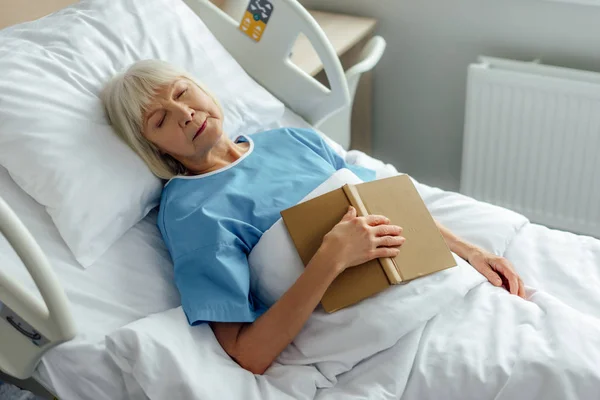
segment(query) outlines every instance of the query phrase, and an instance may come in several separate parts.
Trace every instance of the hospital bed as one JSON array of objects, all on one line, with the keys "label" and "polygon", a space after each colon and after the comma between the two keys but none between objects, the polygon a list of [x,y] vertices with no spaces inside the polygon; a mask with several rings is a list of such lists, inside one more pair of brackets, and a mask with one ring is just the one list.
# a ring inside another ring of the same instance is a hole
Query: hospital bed
[{"label": "hospital bed", "polygon": [[[600,343],[593,336],[600,328],[600,240],[532,224],[523,216],[453,193],[418,184],[418,188],[433,215],[460,236],[511,260],[528,287],[529,304],[485,283],[469,290],[464,301],[448,312],[443,312],[384,350],[371,355],[333,378],[318,376],[318,370],[280,363],[264,376],[255,377],[238,367],[224,354],[206,327],[189,328],[181,322],[179,297],[173,283],[172,264],[156,226],[156,209],[133,227],[88,269],[81,269],[64,244],[47,212],[18,186],[4,168],[0,167],[0,229],[9,242],[0,242],[0,297],[5,309],[0,326],[0,370],[19,379],[31,378],[62,399],[231,398],[235,394],[242,398],[407,398],[550,398],[557,393],[569,393],[575,398],[595,392],[599,381],[588,367],[599,361]],[[238,34],[237,23],[206,0],[185,1],[248,73],[287,106],[282,117],[265,128],[326,126],[329,118],[350,104],[349,84],[331,46],[311,16],[295,0],[272,0],[276,10],[262,39],[249,49],[247,38]],[[323,61],[331,88],[325,88],[288,61],[289,50],[299,32],[306,35]],[[396,172],[394,167],[356,151],[347,151],[333,140],[328,143],[348,162],[372,168],[381,176]],[[140,345],[139,363],[128,364],[114,355],[118,346],[109,336],[124,329]],[[177,353],[177,340],[188,345],[187,351],[205,358],[190,360]],[[572,387],[569,375],[584,375],[589,386]],[[165,366],[151,377],[144,368],[153,362]],[[556,339],[567,334],[571,340],[561,345]],[[569,324],[579,326],[581,331],[565,330]],[[565,374],[566,381],[548,379]]]}]

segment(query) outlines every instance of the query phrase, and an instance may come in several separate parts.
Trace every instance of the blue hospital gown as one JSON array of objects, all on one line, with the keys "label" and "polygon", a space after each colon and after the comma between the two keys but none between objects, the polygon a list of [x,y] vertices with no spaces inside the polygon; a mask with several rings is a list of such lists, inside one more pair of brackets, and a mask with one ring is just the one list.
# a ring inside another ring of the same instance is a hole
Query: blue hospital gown
[{"label": "blue hospital gown", "polygon": [[260,238],[280,217],[280,211],[294,205],[339,169],[348,168],[365,181],[375,180],[375,172],[369,169],[347,164],[314,130],[283,128],[237,138],[235,143],[250,142],[250,147],[245,154],[229,166],[203,175],[176,177],[169,181],[163,190],[158,220],[158,225],[173,261],[175,283],[180,293],[183,309],[191,325],[206,322],[252,322],[267,309],[250,293],[250,273],[247,257]]}]

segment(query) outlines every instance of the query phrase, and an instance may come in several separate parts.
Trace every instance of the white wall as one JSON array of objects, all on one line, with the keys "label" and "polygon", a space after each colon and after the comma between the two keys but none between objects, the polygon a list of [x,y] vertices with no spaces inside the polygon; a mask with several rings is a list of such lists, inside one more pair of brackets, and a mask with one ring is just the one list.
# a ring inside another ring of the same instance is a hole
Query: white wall
[{"label": "white wall", "polygon": [[459,188],[466,77],[466,67],[481,54],[526,60],[541,58],[544,63],[600,71],[600,0],[597,7],[541,0],[301,0],[306,7],[376,17],[380,22],[378,33],[385,37],[389,48],[375,71],[374,106],[374,155],[394,164],[401,170],[428,184],[455,191]]}]

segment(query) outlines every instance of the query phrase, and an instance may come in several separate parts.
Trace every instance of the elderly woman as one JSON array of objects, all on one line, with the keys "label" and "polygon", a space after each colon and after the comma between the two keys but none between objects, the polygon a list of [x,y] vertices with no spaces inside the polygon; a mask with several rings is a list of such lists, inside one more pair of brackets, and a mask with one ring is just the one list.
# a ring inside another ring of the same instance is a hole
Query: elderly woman
[{"label": "elderly woman", "polygon": [[[348,168],[366,181],[376,178],[373,170],[347,164],[315,131],[289,128],[267,131],[231,140],[223,131],[223,112],[216,98],[192,76],[166,63],[154,60],[136,62],[124,73],[114,77],[103,92],[103,100],[109,117],[118,135],[143,159],[154,174],[167,181],[162,194],[158,224],[174,264],[174,274],[184,310],[190,324],[209,323],[223,349],[242,367],[256,374],[262,374],[299,332],[317,305],[330,283],[344,270],[374,258],[395,256],[404,241],[401,227],[395,226],[384,216],[357,217],[352,206],[343,218],[325,237],[319,249],[296,282],[273,306],[267,309],[251,294],[247,256],[263,234],[278,220],[280,211],[294,205],[339,168]],[[523,284],[508,261],[463,241],[438,224],[451,250],[466,260],[493,284],[506,287],[511,293],[524,296]]]}]

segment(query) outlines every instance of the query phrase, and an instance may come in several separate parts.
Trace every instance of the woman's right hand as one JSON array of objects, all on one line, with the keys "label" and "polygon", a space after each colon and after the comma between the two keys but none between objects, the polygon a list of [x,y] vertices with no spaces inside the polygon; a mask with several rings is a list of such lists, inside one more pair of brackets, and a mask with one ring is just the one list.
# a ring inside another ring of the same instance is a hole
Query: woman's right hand
[{"label": "woman's right hand", "polygon": [[402,228],[398,226],[390,224],[390,220],[386,217],[381,215],[370,215],[362,217],[357,217],[356,209],[350,206],[347,212],[339,223],[324,237],[321,250],[328,252],[335,265],[339,266],[341,272],[347,268],[359,265],[376,258],[395,257],[399,252],[399,247],[405,242],[405,238],[401,236]]}]

